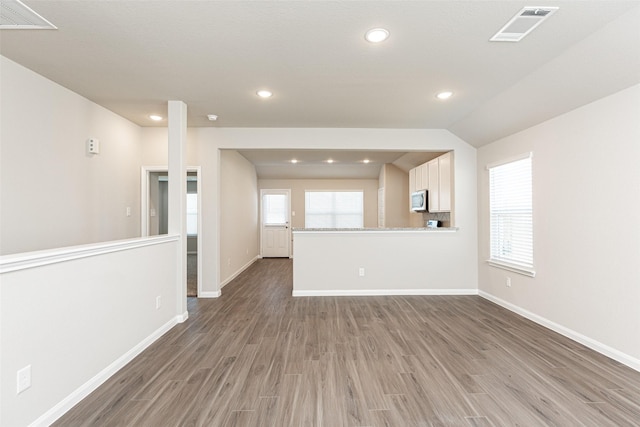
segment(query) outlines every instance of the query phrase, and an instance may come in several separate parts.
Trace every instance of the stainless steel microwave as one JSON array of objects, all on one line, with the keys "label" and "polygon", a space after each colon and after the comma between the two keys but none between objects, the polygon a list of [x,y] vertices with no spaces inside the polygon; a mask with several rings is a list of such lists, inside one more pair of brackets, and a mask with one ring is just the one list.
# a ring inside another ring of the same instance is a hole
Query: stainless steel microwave
[{"label": "stainless steel microwave", "polygon": [[411,193],[411,205],[410,209],[414,212],[424,212],[428,210],[428,190],[421,190]]}]

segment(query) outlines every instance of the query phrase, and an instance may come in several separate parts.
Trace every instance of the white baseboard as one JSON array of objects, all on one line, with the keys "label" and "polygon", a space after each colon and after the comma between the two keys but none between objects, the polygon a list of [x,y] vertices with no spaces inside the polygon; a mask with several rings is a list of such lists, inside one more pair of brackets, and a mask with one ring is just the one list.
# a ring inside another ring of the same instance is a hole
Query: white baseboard
[{"label": "white baseboard", "polygon": [[413,295],[417,296],[436,295],[478,295],[478,289],[380,289],[362,290],[350,289],[346,290],[342,289],[338,290],[299,290],[293,289],[292,296],[296,297],[319,296],[409,296]]},{"label": "white baseboard", "polygon": [[183,314],[176,316],[177,323],[181,323],[185,322],[188,318],[188,311],[185,311]]},{"label": "white baseboard", "polygon": [[640,371],[640,359],[636,358],[579,333],[513,304],[492,295],[483,291],[479,291],[478,295],[528,319],[571,339],[589,348],[628,366],[636,371]]},{"label": "white baseboard", "polygon": [[220,289],[221,289],[233,280],[244,271],[248,268],[261,257],[258,255],[252,259],[247,263],[244,265],[229,277],[220,284]]},{"label": "white baseboard", "polygon": [[217,291],[213,291],[201,292],[198,294],[198,298],[217,298],[221,296],[221,291],[219,290]]},{"label": "white baseboard", "polygon": [[176,316],[162,326],[138,344],[77,389],[56,405],[30,424],[31,427],[49,426],[91,393],[143,351],[164,334],[177,324],[185,320],[188,315],[186,312],[184,314]]}]

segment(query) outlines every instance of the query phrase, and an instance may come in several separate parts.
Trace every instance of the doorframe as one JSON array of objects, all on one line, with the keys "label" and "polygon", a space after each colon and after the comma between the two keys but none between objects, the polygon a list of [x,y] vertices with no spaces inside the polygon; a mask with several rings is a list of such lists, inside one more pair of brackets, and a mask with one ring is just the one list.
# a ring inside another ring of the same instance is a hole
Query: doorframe
[{"label": "doorframe", "polygon": [[[141,210],[141,236],[145,237],[149,236],[149,193],[150,189],[149,180],[151,173],[160,172],[168,172],[168,166],[141,166]],[[201,180],[201,166],[186,166],[186,173],[196,173],[196,185],[198,197],[197,234],[197,249],[199,261],[197,264],[197,298],[202,294],[202,229],[202,203]],[[185,238],[185,251],[187,251],[186,240]]]},{"label": "doorframe", "polygon": [[293,243],[292,238],[292,229],[291,204],[291,189],[260,189],[259,210],[259,217],[260,239],[260,257],[263,258],[263,195],[267,192],[287,192],[288,206],[288,217],[289,219],[288,236],[287,235],[289,246],[289,258],[292,258]]}]

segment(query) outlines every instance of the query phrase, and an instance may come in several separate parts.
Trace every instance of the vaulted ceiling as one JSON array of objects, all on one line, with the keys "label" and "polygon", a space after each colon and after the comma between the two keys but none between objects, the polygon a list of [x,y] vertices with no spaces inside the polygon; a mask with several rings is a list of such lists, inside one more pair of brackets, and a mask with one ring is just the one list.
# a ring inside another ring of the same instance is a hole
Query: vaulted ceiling
[{"label": "vaulted ceiling", "polygon": [[[182,1],[27,0],[23,1],[54,24],[58,30],[1,30],[0,53],[142,126],[166,126],[166,122],[153,123],[148,116],[153,113],[166,116],[166,100],[183,100],[188,106],[188,126],[259,127],[444,128],[478,147],[640,82],[640,3],[636,1],[518,1]],[[520,42],[489,42],[490,37],[523,7],[540,5],[559,6],[559,10]],[[374,27],[385,27],[391,35],[384,43],[372,44],[364,40],[365,31]],[[274,92],[270,99],[260,99],[255,95],[260,88]],[[447,89],[455,95],[442,102],[435,95]],[[207,114],[217,114],[217,122],[207,120]]]}]

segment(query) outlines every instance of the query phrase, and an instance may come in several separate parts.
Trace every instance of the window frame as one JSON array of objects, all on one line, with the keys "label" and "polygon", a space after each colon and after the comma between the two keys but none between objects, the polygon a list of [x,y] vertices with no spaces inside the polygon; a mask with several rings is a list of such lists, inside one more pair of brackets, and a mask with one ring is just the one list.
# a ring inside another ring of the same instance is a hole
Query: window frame
[{"label": "window frame", "polygon": [[[534,217],[533,194],[533,153],[529,152],[487,165],[489,202],[488,210],[489,250],[489,258],[486,262],[491,266],[503,269],[534,278],[536,273],[535,268],[534,240],[533,227]],[[491,169],[509,165],[524,160],[529,160],[530,186],[529,190],[530,222],[528,225],[530,228],[530,236],[524,242],[531,246],[529,252],[531,263],[523,263],[508,257],[495,257],[494,249],[497,245],[494,244],[494,237],[496,233],[494,230],[495,221],[494,220],[494,207],[492,203],[493,185],[491,174]]]}]

